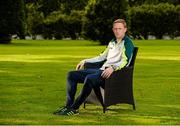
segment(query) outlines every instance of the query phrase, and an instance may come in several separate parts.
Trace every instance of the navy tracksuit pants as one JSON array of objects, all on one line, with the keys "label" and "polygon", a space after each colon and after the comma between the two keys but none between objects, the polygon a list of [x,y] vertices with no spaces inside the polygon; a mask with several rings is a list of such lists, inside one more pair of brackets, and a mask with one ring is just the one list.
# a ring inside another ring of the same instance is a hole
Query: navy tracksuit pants
[{"label": "navy tracksuit pants", "polygon": [[[93,88],[94,89],[95,89],[101,86],[102,87],[104,87],[104,83],[105,79],[102,78],[101,75],[103,71],[99,69],[86,69],[84,70],[71,71],[68,73],[67,80],[67,97],[66,106],[75,109],[79,109],[80,105],[84,102],[91,92]],[[82,83],[84,84],[80,94],[79,95],[75,101],[75,96],[77,89],[77,85],[78,83]]]}]

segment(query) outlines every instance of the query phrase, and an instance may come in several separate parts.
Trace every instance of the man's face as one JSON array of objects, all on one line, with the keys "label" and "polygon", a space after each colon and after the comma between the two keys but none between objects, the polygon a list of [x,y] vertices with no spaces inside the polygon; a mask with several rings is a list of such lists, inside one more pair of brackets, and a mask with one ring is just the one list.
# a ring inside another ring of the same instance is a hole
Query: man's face
[{"label": "man's face", "polygon": [[127,27],[126,29],[122,23],[116,23],[112,26],[114,27],[112,28],[115,36],[117,40],[118,39],[122,39],[124,36],[127,30]]}]

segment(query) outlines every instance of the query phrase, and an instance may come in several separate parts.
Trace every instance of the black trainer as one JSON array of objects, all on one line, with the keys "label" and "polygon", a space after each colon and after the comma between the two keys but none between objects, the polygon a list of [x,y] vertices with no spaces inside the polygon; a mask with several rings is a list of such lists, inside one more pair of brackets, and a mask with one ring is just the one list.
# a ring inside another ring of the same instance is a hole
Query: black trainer
[{"label": "black trainer", "polygon": [[54,112],[52,113],[54,114],[58,114],[62,113],[68,109],[68,107],[64,106],[62,107],[61,107],[57,110]]},{"label": "black trainer", "polygon": [[66,108],[68,109],[63,112],[57,113],[57,115],[63,115],[67,116],[78,115],[79,113],[79,111],[77,110],[75,110],[71,108]]}]

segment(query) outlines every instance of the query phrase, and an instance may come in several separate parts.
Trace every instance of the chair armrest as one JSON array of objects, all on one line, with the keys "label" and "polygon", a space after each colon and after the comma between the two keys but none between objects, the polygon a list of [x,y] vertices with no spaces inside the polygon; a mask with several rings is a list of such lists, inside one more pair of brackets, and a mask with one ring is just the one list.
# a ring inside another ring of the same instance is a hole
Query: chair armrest
[{"label": "chair armrest", "polygon": [[132,75],[133,73],[133,66],[127,66],[129,67],[125,67],[120,70],[114,71],[113,74],[106,80],[111,79],[115,79],[118,78],[116,79],[127,77],[128,75],[128,77]]},{"label": "chair armrest", "polygon": [[95,68],[93,69],[99,68],[103,65],[104,61],[102,61],[100,62],[88,63],[88,62],[84,64],[84,69],[86,69]]}]

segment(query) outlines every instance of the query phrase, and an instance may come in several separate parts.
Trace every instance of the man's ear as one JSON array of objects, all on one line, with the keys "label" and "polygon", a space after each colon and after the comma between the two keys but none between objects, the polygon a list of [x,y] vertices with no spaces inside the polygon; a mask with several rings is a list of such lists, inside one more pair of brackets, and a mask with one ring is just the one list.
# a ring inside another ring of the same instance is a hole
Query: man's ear
[{"label": "man's ear", "polygon": [[126,31],[124,32],[127,32],[127,28],[123,29]]}]

